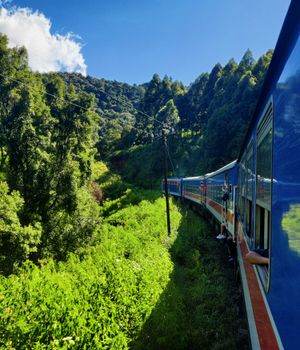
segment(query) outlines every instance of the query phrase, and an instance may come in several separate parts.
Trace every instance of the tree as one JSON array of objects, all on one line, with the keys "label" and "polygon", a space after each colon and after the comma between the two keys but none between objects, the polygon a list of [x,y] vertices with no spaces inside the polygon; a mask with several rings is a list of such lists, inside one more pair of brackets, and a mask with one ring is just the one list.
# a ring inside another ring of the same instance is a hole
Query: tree
[{"label": "tree", "polygon": [[40,80],[36,79],[32,73],[28,74],[21,78],[23,83],[18,85],[18,92],[19,98],[11,110],[7,118],[7,150],[9,158],[9,162],[8,181],[11,188],[19,191],[24,199],[26,212],[23,217],[24,223],[29,224],[35,215],[40,215],[41,208],[47,200],[43,192],[46,170],[51,162],[51,133],[53,126],[53,119],[47,106],[43,94],[44,88]]},{"label": "tree", "polygon": [[242,73],[242,74],[252,69],[254,64],[255,64],[255,60],[254,60],[252,52],[248,49],[247,50],[243,56],[239,64],[238,71]]},{"label": "tree", "polygon": [[176,127],[180,120],[179,116],[178,111],[174,103],[173,99],[170,99],[166,104],[165,106],[160,109],[157,115],[157,120],[161,122],[162,124],[156,127],[156,133],[155,131],[156,136],[161,134],[161,129],[162,127],[169,131],[174,133]]},{"label": "tree", "polygon": [[9,189],[7,183],[0,181],[0,272],[6,274],[6,275],[12,272],[15,264],[28,258],[30,254],[37,251],[37,248],[40,241],[42,231],[40,223],[35,222],[28,226],[22,225],[19,218],[19,214],[24,210],[24,202],[19,193],[15,191],[9,193]]},{"label": "tree", "polygon": [[203,110],[202,105],[204,90],[209,78],[209,73],[204,73],[199,76],[196,80],[190,87],[185,95],[181,95],[177,100],[177,106],[180,116],[181,121],[179,126],[184,129],[197,130],[201,129],[205,119],[206,111]]},{"label": "tree", "polygon": [[0,103],[0,171],[2,171],[7,158],[7,118],[16,101],[19,97],[16,91],[18,88],[18,84],[17,80],[20,74],[26,73],[27,69],[27,52],[23,47],[10,49],[8,47],[8,38],[0,33],[0,90],[1,94]]},{"label": "tree", "polygon": [[159,74],[154,74],[153,78],[149,83],[146,89],[144,97],[139,107],[140,111],[137,115],[136,119],[135,128],[137,130],[135,139],[136,143],[144,143],[151,142],[157,133],[157,128],[159,127],[159,123],[157,122],[155,117],[160,110],[162,108],[166,105],[168,101],[172,99],[175,100],[177,97],[182,95],[185,91],[182,83],[177,82],[173,82],[172,79],[167,76],[165,76],[162,81],[158,75]]},{"label": "tree", "polygon": [[[20,218],[22,224],[27,225],[37,221],[41,221],[43,228],[39,250],[40,256],[47,245],[49,240],[50,230],[54,226],[54,222],[58,217],[62,218],[62,213],[71,217],[77,211],[79,199],[78,194],[80,189],[86,186],[91,176],[91,168],[96,151],[95,146],[98,139],[98,116],[95,112],[95,100],[93,96],[82,92],[77,94],[72,86],[67,90],[62,80],[56,75],[52,74],[46,77],[34,74],[28,70],[20,71],[18,78],[19,83],[14,90],[15,99],[5,119],[6,133],[6,147],[9,160],[8,167],[8,181],[11,189],[19,191],[24,201],[24,206]],[[76,230],[74,230],[72,243],[76,241]],[[60,250],[61,246],[52,248]]]}]

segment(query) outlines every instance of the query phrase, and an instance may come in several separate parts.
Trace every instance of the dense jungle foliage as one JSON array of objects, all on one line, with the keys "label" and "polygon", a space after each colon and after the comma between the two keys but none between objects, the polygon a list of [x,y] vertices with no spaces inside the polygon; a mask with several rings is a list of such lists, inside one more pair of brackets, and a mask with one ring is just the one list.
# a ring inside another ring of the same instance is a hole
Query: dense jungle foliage
[{"label": "dense jungle foliage", "polygon": [[[218,63],[210,73],[202,74],[188,87],[168,77],[160,78],[156,73],[150,82],[136,86],[68,73],[37,74],[29,70],[27,54],[25,48],[8,48],[7,38],[0,34],[0,329],[0,347],[4,349],[147,349],[240,348],[236,332],[240,326],[232,301],[232,293],[226,281],[218,249],[208,226],[192,213],[177,204],[172,204],[172,233],[170,237],[165,234],[164,203],[159,192],[161,173],[162,128],[168,135],[170,173],[174,175],[196,175],[223,165],[236,157],[256,102],[272,53],[268,52],[255,62],[250,51],[246,52],[240,63],[231,60],[223,67]],[[118,175],[111,174],[100,160],[108,162]]]},{"label": "dense jungle foliage", "polygon": [[[238,64],[232,58],[224,67],[220,64],[216,64],[210,73],[203,73],[188,87],[166,76],[162,80],[156,73],[150,82],[141,86],[132,86],[130,91],[128,85],[91,78],[86,79],[90,84],[85,83],[83,78],[75,74],[63,74],[64,80],[77,86],[78,91],[82,90],[94,93],[98,98],[98,107],[103,116],[99,133],[99,141],[97,146],[100,157],[111,161],[129,179],[128,173],[134,173],[132,181],[142,182],[145,174],[151,174],[151,178],[161,176],[156,168],[160,166],[161,133],[163,128],[169,133],[170,155],[173,164],[170,163],[171,174],[180,176],[195,175],[212,171],[235,159],[238,155],[241,145],[256,105],[268,66],[272,57],[272,50],[268,52],[255,61],[250,50],[248,49]],[[141,157],[146,157],[150,165],[143,163],[143,167],[139,166]],[[105,108],[102,102],[105,95]],[[100,89],[105,93],[101,97]]]},{"label": "dense jungle foliage", "polygon": [[137,190],[125,184],[119,176],[111,175],[103,165],[96,166],[97,181],[101,183],[107,198],[101,210],[102,223],[98,226],[93,245],[77,250],[76,254],[71,253],[65,262],[56,263],[53,259],[42,260],[39,267],[28,261],[14,274],[8,277],[0,277],[0,347],[4,349],[136,349],[237,349],[241,349],[245,340],[238,336],[238,331],[244,327],[235,308],[236,293],[228,281],[220,247],[207,223],[199,221],[199,217],[185,207],[171,204],[172,235],[168,237],[165,227],[165,202],[158,191]]}]

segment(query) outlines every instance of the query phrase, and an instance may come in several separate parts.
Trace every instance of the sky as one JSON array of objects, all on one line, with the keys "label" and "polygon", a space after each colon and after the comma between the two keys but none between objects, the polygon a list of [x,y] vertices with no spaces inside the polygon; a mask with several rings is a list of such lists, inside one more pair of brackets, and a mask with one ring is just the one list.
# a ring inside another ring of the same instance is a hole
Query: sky
[{"label": "sky", "polygon": [[162,77],[167,75],[188,85],[196,79],[201,73],[210,71],[216,63],[226,64],[232,57],[238,62],[249,47],[256,59],[268,50],[274,48],[290,2],[290,0],[106,0],[0,0],[0,31],[9,36],[10,46],[26,45],[29,55],[29,63],[32,69],[44,72],[57,70],[74,71],[100,78],[139,84],[149,81],[156,72]]}]

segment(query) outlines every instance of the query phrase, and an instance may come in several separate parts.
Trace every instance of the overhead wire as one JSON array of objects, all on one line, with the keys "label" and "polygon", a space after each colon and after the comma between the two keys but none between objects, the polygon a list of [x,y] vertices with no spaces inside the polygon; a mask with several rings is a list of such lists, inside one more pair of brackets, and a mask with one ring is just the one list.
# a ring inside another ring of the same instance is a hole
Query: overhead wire
[{"label": "overhead wire", "polygon": [[[68,100],[67,100],[63,97],[58,96],[45,91],[44,93],[48,96],[50,96],[55,99],[64,101],[65,102],[70,105],[80,108],[86,111],[90,110],[89,109],[83,106]],[[122,101],[111,94],[101,89],[98,91],[108,96],[119,103],[123,104],[125,103],[129,107],[133,107],[130,103],[126,101]],[[165,125],[164,123],[142,111],[135,109],[137,112],[151,119],[164,127]],[[173,172],[174,176],[175,174],[175,170],[174,165],[171,158],[168,143],[166,138],[166,147],[167,155],[171,165]],[[5,76],[5,75],[0,72],[0,76],[1,76],[22,85],[26,85],[25,83],[20,80],[10,77]],[[152,137],[152,141],[158,141],[164,136],[162,135],[158,136]],[[122,119],[118,119],[118,122],[121,122],[124,126],[124,122],[128,127],[128,123]],[[111,120],[116,120],[115,118],[107,116],[105,116],[104,119]],[[135,130],[140,130],[132,125],[130,130],[134,129]],[[177,134],[175,133],[170,133],[166,136],[171,136]]]},{"label": "overhead wire", "polygon": [[[70,105],[72,105],[82,109],[86,111],[90,110],[89,109],[83,106],[68,100],[63,97],[58,96],[45,91],[44,93],[49,96],[50,96],[55,99],[63,101]],[[22,85],[26,85],[26,83],[20,80],[10,77],[5,76],[5,75],[0,72],[0,76],[1,76],[8,79],[9,80],[13,81]],[[108,120],[116,120],[115,118],[108,116],[104,116],[106,117],[101,117]],[[117,121],[120,122],[124,125],[128,126],[128,125],[124,120],[120,119]],[[130,127],[133,129],[138,130],[136,127],[132,126]]]},{"label": "overhead wire", "polygon": [[[64,98],[50,93],[46,91],[45,94],[52,97],[56,99],[62,100],[69,104],[83,109],[87,111],[90,109],[75,103],[71,101],[69,101]],[[130,102],[122,101],[120,100],[111,94],[101,89],[98,90],[116,101],[120,103],[124,103],[131,107],[129,103]],[[155,118],[140,110],[136,109],[137,112],[145,116],[162,125],[164,125],[164,123]],[[1,76],[8,79],[18,83],[22,85],[26,85],[26,83],[14,78],[3,75],[5,74],[0,73],[0,77]],[[106,116],[106,118],[111,120],[115,120],[114,118]]]},{"label": "overhead wire", "polygon": [[[124,103],[131,107],[129,103],[130,102],[124,101],[122,101],[117,98],[111,94],[101,89],[99,89],[99,91],[110,97],[116,101],[120,103]],[[162,125],[164,125],[164,123],[155,118],[140,110],[136,109],[137,112],[147,117],[152,119],[158,123]]]},{"label": "overhead wire", "polygon": [[[69,101],[62,97],[60,97],[56,95],[52,94],[48,92],[45,92],[45,94],[59,100],[62,100],[71,105],[73,105],[77,107],[81,108],[87,111],[89,110],[89,109],[85,107],[75,103],[71,101]],[[1,73],[0,72],[0,76],[1,76],[8,79],[18,83],[22,85],[26,85],[26,83],[21,81],[21,80],[16,79],[9,77],[6,76]]]},{"label": "overhead wire", "polygon": [[[58,96],[45,91],[44,93],[49,96],[58,100],[62,100],[68,104],[82,109],[88,111],[89,109],[83,106],[68,100],[63,97]],[[116,101],[120,103],[126,103],[128,107],[129,105],[131,108],[131,105],[126,101],[122,101],[111,94],[101,89],[98,90]],[[143,115],[164,126],[165,124],[157,119],[140,110],[136,109],[135,109],[137,112]],[[0,76],[9,80],[13,81],[22,85],[26,85],[26,83],[18,79],[13,78],[5,75],[0,72]],[[162,138],[162,135],[158,136],[156,136],[151,139],[157,141],[161,138]],[[175,172],[174,167],[168,150],[168,154],[173,170],[174,174]],[[109,116],[105,116],[104,119],[113,120],[117,120],[114,118]],[[129,125],[123,120],[118,118],[118,122],[122,122],[124,126],[124,122],[125,123],[127,127]],[[131,129],[138,130],[140,130],[139,129],[131,125]],[[170,136],[177,134],[175,133],[171,134],[167,135]]]}]

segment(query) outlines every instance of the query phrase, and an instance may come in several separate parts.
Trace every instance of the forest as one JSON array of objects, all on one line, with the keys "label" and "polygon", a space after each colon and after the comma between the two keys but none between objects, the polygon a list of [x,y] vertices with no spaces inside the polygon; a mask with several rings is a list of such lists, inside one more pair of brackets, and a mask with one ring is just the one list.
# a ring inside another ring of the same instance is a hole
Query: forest
[{"label": "forest", "polygon": [[[166,349],[193,349],[196,343],[211,349],[238,348],[239,344],[233,337],[236,327],[231,293],[218,257],[206,253],[220,248],[208,238],[211,229],[194,214],[176,203],[172,204],[172,233],[170,237],[165,233],[164,203],[160,193],[162,173],[162,129],[168,134],[169,175],[196,175],[216,169],[237,157],[254,109],[272,54],[270,50],[256,61],[248,49],[239,63],[232,59],[224,66],[216,64],[210,73],[202,73],[189,87],[167,76],[162,78],[155,74],[149,83],[133,85],[71,73],[36,74],[29,67],[26,48],[9,48],[7,38],[0,34],[0,321],[0,346],[4,349]],[[219,322],[226,325],[215,334],[214,325]]]},{"label": "forest", "polygon": [[[176,176],[195,175],[212,171],[231,161],[237,157],[257,101],[272,54],[271,49],[255,61],[250,50],[247,50],[239,63],[232,59],[223,67],[219,63],[215,65],[210,73],[203,73],[192,83],[187,87],[167,76],[160,78],[156,73],[150,82],[139,86],[130,87],[126,84],[95,79],[90,77],[84,78],[75,74],[62,74],[64,81],[68,84],[72,83],[78,91],[83,91],[94,94],[98,98],[97,111],[101,118],[97,148],[98,152],[97,157],[115,164],[118,170],[122,172],[127,180],[148,186],[152,186],[153,179],[161,176],[162,172],[158,173],[157,169],[161,169],[161,135],[164,128],[169,135],[170,155],[172,159],[170,166],[171,174]],[[139,162],[145,157],[149,160],[140,167]],[[150,177],[151,181],[145,183],[145,177]]]}]

